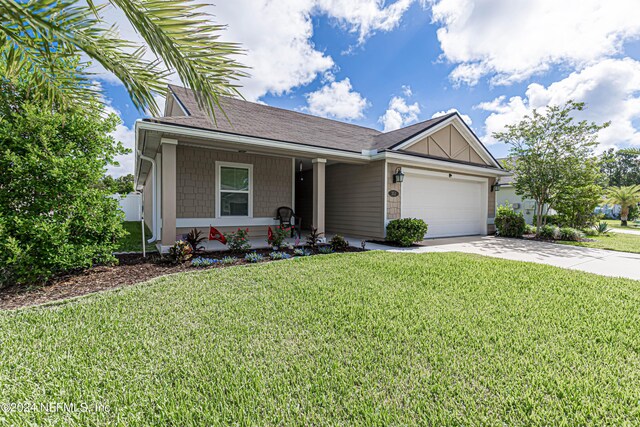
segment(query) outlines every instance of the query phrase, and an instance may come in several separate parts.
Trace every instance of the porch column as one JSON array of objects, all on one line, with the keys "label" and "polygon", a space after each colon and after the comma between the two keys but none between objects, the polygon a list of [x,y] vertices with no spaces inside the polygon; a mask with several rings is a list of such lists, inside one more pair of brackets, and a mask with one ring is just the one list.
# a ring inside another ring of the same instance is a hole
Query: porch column
[{"label": "porch column", "polygon": [[325,232],[325,171],[326,159],[320,158],[312,159],[313,169],[313,205],[312,226],[316,228],[320,234]]},{"label": "porch column", "polygon": [[162,160],[161,169],[161,210],[162,220],[161,243],[163,247],[173,245],[176,238],[176,150],[177,140],[173,139],[161,138],[161,145]]}]

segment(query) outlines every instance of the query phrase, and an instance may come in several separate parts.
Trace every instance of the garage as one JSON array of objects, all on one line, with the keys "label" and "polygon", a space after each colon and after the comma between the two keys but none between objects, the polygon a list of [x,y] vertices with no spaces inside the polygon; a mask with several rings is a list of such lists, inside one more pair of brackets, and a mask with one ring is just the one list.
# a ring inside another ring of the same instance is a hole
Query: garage
[{"label": "garage", "polygon": [[429,226],[426,238],[447,237],[486,234],[487,228],[487,202],[488,182],[486,178],[427,171],[404,169],[405,176],[401,190],[401,217],[406,218],[419,218],[424,220]]}]

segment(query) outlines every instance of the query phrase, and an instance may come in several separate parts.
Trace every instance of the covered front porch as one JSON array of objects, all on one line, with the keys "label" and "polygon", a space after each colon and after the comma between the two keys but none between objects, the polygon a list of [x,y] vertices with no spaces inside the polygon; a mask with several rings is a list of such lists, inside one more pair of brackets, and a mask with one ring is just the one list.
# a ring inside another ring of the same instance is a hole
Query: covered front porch
[{"label": "covered front porch", "polygon": [[[347,176],[358,178],[351,168],[369,168],[352,161],[328,157],[319,157],[300,152],[280,152],[276,150],[247,150],[234,148],[223,142],[170,138],[165,135],[158,138],[155,155],[149,165],[143,191],[145,195],[144,210],[145,221],[152,230],[160,251],[164,252],[193,228],[200,229],[206,237],[211,225],[222,233],[235,231],[239,228],[248,228],[252,247],[265,247],[268,227],[280,225],[275,211],[282,206],[289,207],[294,211],[302,229],[302,243],[307,231],[314,228],[328,237],[337,232],[348,235],[339,223],[352,223],[355,219],[349,217],[349,201],[343,203],[343,197],[350,195],[341,181]],[[207,241],[204,246],[209,250],[220,250],[226,247],[217,241]],[[352,239],[357,247],[360,243],[361,236]],[[329,215],[331,227],[327,227],[327,211]],[[292,238],[287,241],[293,245],[296,239]]]}]

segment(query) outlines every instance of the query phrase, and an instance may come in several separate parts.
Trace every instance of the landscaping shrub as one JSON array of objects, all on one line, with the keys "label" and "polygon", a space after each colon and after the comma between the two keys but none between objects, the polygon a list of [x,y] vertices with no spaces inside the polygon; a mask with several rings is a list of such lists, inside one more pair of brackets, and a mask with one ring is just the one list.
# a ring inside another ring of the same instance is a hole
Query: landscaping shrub
[{"label": "landscaping shrub", "polygon": [[189,243],[192,249],[194,254],[199,252],[205,248],[200,244],[206,240],[201,231],[195,228],[191,229],[185,239],[187,243]]},{"label": "landscaping shrub", "polygon": [[322,246],[318,248],[318,253],[323,254],[330,254],[334,252],[334,251],[331,246]]},{"label": "landscaping shrub", "polygon": [[330,245],[333,250],[336,251],[342,251],[346,250],[349,246],[349,242],[344,239],[344,237],[339,234],[335,234],[330,241]]},{"label": "landscaping shrub", "polygon": [[100,184],[104,172],[117,156],[127,152],[121,143],[115,141],[111,135],[119,121],[114,114],[107,115],[99,104],[93,113],[71,106],[67,110],[59,111],[54,107],[46,108],[30,101],[26,91],[2,79],[0,88],[0,286],[12,283],[24,284],[45,282],[55,274],[91,266],[95,263],[111,263],[117,260],[112,254],[125,234],[122,224],[124,217],[115,199],[109,197],[110,191]]},{"label": "landscaping shrub", "polygon": [[275,248],[279,248],[282,247],[284,242],[286,238],[291,232],[291,227],[278,226],[273,228],[270,236],[268,237],[267,242],[269,245]]},{"label": "landscaping shrub", "polygon": [[527,230],[527,225],[521,212],[515,212],[510,204],[506,204],[498,206],[495,220],[495,224],[498,235],[505,237],[522,237]]},{"label": "landscaping shrub", "polygon": [[245,252],[251,249],[251,245],[248,239],[248,229],[242,229],[238,228],[237,232],[223,233],[227,241],[227,246],[230,251],[235,252]]},{"label": "landscaping shrub", "polygon": [[247,253],[244,258],[246,262],[255,263],[262,261],[265,258],[260,254],[256,252],[251,252],[253,253]]},{"label": "landscaping shrub", "polygon": [[559,227],[558,227],[554,225],[549,225],[549,224],[541,227],[539,232],[538,237],[545,239],[554,240],[559,238]]},{"label": "landscaping shrub", "polygon": [[597,229],[593,227],[589,227],[584,229],[583,228],[582,233],[586,236],[591,237],[595,236],[599,234]]},{"label": "landscaping shrub", "polygon": [[190,244],[182,240],[180,240],[175,242],[173,246],[169,249],[168,258],[175,264],[187,262],[192,256],[193,250]]},{"label": "landscaping shrub", "polygon": [[[559,226],[564,225],[561,223],[561,219],[558,215],[552,214],[550,215],[546,215],[546,225],[554,225]],[[537,224],[537,215],[534,214],[533,219],[533,224]]]},{"label": "landscaping shrub", "polygon": [[560,240],[571,241],[579,241],[584,237],[583,233],[579,230],[569,227],[564,227],[559,230],[559,236]]},{"label": "landscaping shrub", "polygon": [[298,248],[294,249],[294,255],[297,256],[309,256],[312,254],[309,250],[301,248]]},{"label": "landscaping shrub", "polygon": [[223,265],[227,265],[234,264],[237,260],[237,258],[232,256],[224,256],[220,261]]},{"label": "landscaping shrub", "polygon": [[603,221],[601,221],[596,225],[595,229],[597,232],[597,234],[607,234],[612,231],[612,230],[607,222]]},{"label": "landscaping shrub", "polygon": [[428,229],[428,225],[421,219],[409,218],[405,218],[401,219],[397,219],[390,221],[386,228],[387,234],[386,240],[397,243],[398,245],[407,247],[412,245],[413,243],[422,241]]},{"label": "landscaping shrub", "polygon": [[307,245],[313,250],[316,251],[318,247],[319,242],[320,244],[321,236],[325,233],[319,233],[317,229],[318,228],[313,227],[310,232],[307,236],[306,241]]},{"label": "landscaping shrub", "polygon": [[213,265],[220,262],[219,260],[215,259],[199,257],[197,257],[191,261],[191,266],[196,267],[204,267]]},{"label": "landscaping shrub", "polygon": [[276,260],[288,259],[292,257],[287,253],[283,252],[274,251],[269,254],[269,255],[271,259]]},{"label": "landscaping shrub", "polygon": [[536,232],[536,227],[532,225],[527,224],[526,226],[526,230],[525,234],[535,234]]}]

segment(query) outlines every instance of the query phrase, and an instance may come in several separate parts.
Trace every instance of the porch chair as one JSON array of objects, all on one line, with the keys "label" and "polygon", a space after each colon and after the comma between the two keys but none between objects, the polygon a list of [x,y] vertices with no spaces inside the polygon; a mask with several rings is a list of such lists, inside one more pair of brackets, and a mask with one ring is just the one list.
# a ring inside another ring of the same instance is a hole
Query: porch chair
[{"label": "porch chair", "polygon": [[294,212],[290,207],[283,206],[278,208],[277,209],[277,215],[276,219],[279,220],[279,225],[286,227],[291,227],[291,237],[294,237],[294,229],[299,239],[301,236],[301,217],[297,216]]}]

